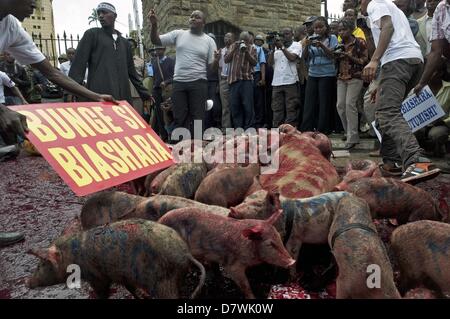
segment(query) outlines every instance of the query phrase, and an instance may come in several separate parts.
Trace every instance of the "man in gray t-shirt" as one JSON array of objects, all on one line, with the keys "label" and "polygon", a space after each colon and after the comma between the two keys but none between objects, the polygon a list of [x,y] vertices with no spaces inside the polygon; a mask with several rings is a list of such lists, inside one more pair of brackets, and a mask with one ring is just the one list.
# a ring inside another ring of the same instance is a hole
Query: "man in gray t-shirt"
[{"label": "man in gray t-shirt", "polygon": [[176,47],[176,59],[172,98],[174,119],[176,128],[181,127],[190,129],[191,133],[191,138],[193,138],[193,120],[200,120],[202,124],[202,133],[204,129],[203,123],[205,119],[205,106],[207,98],[207,70],[208,66],[212,70],[217,70],[220,56],[219,52],[213,39],[204,33],[205,17],[203,13],[197,10],[192,13],[189,20],[190,26],[190,30],[175,30],[160,36],[157,29],[157,18],[154,10],[150,10],[148,15],[151,25],[151,41],[156,45],[170,46],[171,45]]}]

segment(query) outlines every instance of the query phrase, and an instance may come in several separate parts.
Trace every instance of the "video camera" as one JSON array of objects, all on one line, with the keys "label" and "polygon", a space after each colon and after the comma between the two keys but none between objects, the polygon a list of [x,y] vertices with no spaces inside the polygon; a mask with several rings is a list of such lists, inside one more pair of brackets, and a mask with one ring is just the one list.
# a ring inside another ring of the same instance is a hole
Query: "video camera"
[{"label": "video camera", "polygon": [[269,46],[273,46],[276,41],[279,41],[283,39],[283,35],[280,33],[276,31],[269,31],[266,36],[266,40]]}]

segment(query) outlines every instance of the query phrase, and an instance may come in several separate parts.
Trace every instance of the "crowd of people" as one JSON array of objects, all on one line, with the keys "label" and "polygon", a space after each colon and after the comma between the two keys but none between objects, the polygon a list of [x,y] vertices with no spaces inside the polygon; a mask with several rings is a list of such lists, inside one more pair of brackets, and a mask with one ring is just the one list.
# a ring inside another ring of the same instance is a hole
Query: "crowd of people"
[{"label": "crowd of people", "polygon": [[[373,121],[383,137],[379,153],[383,160],[380,167],[385,175],[401,175],[405,181],[439,172],[422,148],[431,148],[435,155],[445,154],[449,133],[450,86],[448,68],[450,29],[450,0],[345,0],[343,7],[344,18],[330,23],[325,17],[311,16],[298,26],[287,26],[279,31],[256,35],[247,29],[239,34],[227,33],[224,37],[225,47],[218,48],[215,34],[205,34],[206,15],[197,9],[190,15],[188,30],[176,30],[160,35],[156,10],[149,11],[150,39],[154,46],[149,51],[149,58],[146,62],[136,54],[137,41],[125,38],[115,29],[116,9],[111,3],[102,2],[96,7],[101,28],[92,28],[85,33],[76,50],[71,48],[60,59],[60,70],[55,69],[36,47],[18,22],[29,16],[30,8],[36,8],[33,0],[0,0],[0,52],[4,52],[0,66],[0,103],[9,105],[41,102],[45,94],[61,94],[66,101],[105,101],[126,100],[145,118],[165,142],[176,142],[178,137],[171,134],[176,128],[187,128],[193,133],[195,123],[201,123],[201,132],[210,127],[229,128],[270,128],[289,123],[302,131],[319,131],[325,134],[340,132],[346,142],[345,149],[351,150],[358,144],[361,131],[374,135],[371,125]],[[428,84],[447,115],[413,135],[400,110],[403,99],[412,91],[417,94]],[[17,144],[17,138],[24,138],[26,123],[24,117],[2,106],[0,110],[0,130],[3,146]],[[165,54],[168,47],[175,47],[175,58]]]}]

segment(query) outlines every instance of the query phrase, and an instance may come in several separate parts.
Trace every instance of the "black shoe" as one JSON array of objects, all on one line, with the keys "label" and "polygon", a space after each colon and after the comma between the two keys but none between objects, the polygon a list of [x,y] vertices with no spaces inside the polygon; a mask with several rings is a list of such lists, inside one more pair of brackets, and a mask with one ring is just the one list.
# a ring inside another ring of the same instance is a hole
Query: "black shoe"
[{"label": "black shoe", "polygon": [[0,147],[0,162],[9,160],[14,159],[18,156],[20,152],[20,148],[16,145],[10,145],[6,146]]},{"label": "black shoe", "polygon": [[24,239],[24,235],[20,233],[0,233],[0,247],[3,247],[11,245],[21,241]]},{"label": "black shoe", "polygon": [[342,148],[345,150],[350,150],[354,148],[357,144],[358,143],[346,143],[344,147]]}]

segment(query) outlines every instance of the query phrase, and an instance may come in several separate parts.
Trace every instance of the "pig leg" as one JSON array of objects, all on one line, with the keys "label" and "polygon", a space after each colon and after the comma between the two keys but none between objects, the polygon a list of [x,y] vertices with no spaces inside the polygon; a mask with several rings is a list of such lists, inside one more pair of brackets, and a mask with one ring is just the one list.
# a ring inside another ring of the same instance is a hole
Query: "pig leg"
[{"label": "pig leg", "polygon": [[[127,290],[132,294],[135,299],[142,299],[145,297],[138,295],[138,289],[135,287],[131,285],[126,284],[124,285]],[[143,293],[141,290],[140,293]]]},{"label": "pig leg", "polygon": [[163,299],[177,299],[179,298],[178,285],[177,280],[179,279],[178,276],[174,276],[177,278],[173,278],[165,280],[158,282],[156,289],[156,296],[152,296],[152,298]]},{"label": "pig leg", "polygon": [[226,272],[229,276],[239,287],[243,293],[246,299],[255,299],[255,297],[253,293],[247,277],[244,270],[241,265],[235,265],[237,266],[231,265],[233,266],[224,267],[224,268]]},{"label": "pig leg", "polygon": [[[292,258],[297,262],[298,260],[299,253],[301,249],[302,243],[301,239],[296,241],[292,239],[294,234],[293,233],[286,244],[286,248]],[[294,267],[290,267],[289,272],[290,278],[293,279],[297,277],[297,269],[296,267],[297,263],[292,266]]]},{"label": "pig leg", "polygon": [[108,298],[110,294],[110,290],[111,282],[104,278],[100,278],[102,279],[95,279],[89,282],[95,293],[97,298],[100,299],[108,299]]}]

